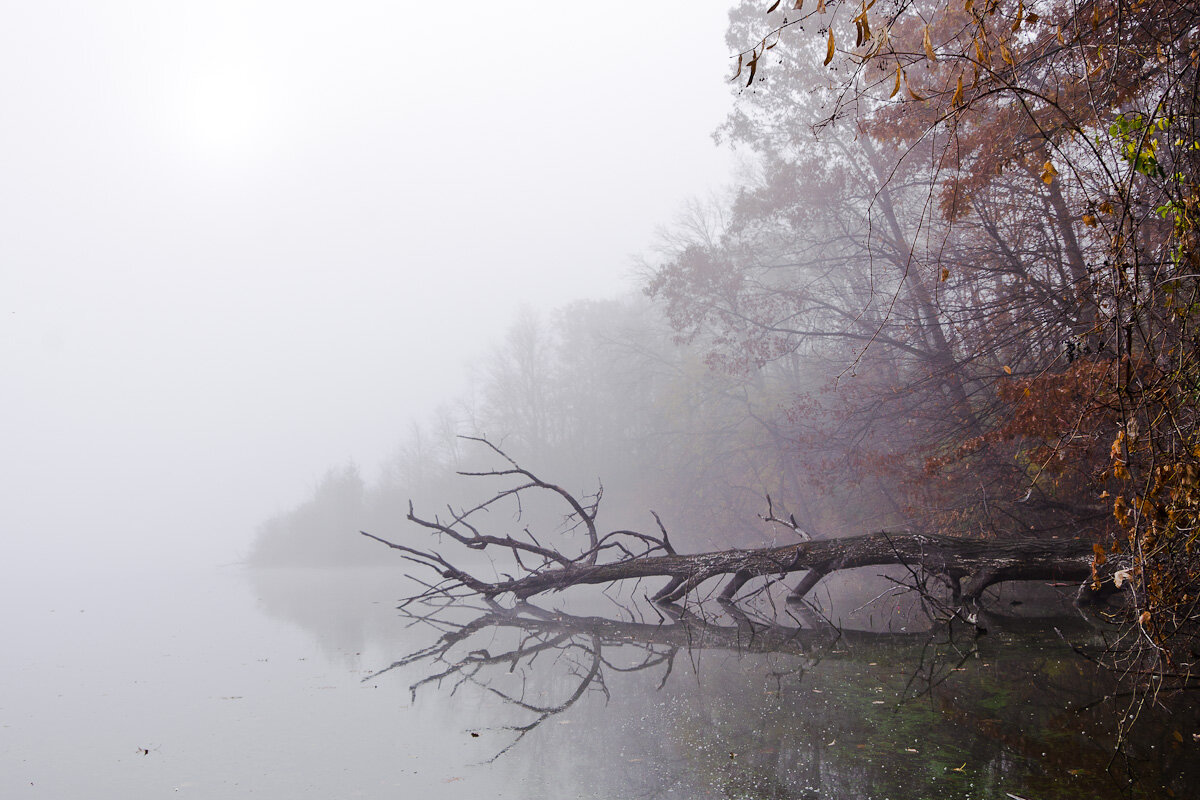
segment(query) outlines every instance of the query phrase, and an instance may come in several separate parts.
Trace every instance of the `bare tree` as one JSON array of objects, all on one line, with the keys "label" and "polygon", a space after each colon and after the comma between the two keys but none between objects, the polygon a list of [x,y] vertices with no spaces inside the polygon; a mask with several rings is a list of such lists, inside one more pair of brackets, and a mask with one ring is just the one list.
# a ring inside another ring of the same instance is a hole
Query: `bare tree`
[{"label": "bare tree", "polygon": [[[522,600],[541,593],[573,587],[665,577],[666,583],[649,597],[657,603],[676,603],[693,594],[712,579],[726,579],[717,599],[731,603],[750,581],[763,577],[769,582],[797,572],[807,573],[791,592],[791,600],[801,600],[825,575],[838,570],[895,563],[936,577],[951,591],[953,600],[978,600],[987,587],[1006,580],[1068,580],[1081,582],[1080,600],[1092,600],[1100,587],[1111,588],[1093,562],[1093,545],[1083,538],[989,541],[907,531],[883,531],[836,539],[819,539],[801,529],[794,517],[778,517],[769,496],[763,521],[787,530],[801,541],[783,546],[686,554],[676,552],[665,525],[655,512],[656,533],[624,529],[605,531],[597,523],[604,488],[582,499],[531,472],[490,441],[471,437],[502,462],[494,469],[458,473],[466,477],[504,483],[483,501],[464,508],[448,507],[446,516],[421,517],[410,502],[408,520],[438,537],[479,553],[506,555],[506,566],[494,565],[495,577],[484,578],[438,551],[396,543],[363,531],[364,535],[403,553],[403,557],[437,573],[439,579],[408,602],[436,597],[481,596],[489,601],[508,593]],[[533,497],[548,497],[562,507],[558,541],[543,541],[523,520]],[[509,530],[501,534],[488,533],[484,520],[507,505],[513,509]],[[1116,559],[1111,559],[1106,569],[1116,570]]]}]

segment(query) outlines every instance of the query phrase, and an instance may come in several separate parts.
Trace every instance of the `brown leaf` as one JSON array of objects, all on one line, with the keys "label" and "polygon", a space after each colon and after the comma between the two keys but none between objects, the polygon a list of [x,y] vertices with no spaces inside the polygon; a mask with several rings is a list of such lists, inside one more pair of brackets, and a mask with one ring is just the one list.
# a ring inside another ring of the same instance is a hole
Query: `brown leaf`
[{"label": "brown leaf", "polygon": [[889,99],[895,96],[899,92],[901,84],[901,69],[897,67],[895,79],[895,84],[890,94],[889,95]]},{"label": "brown leaf", "polygon": [[905,88],[909,96],[914,100],[919,101],[923,101],[925,98],[916,93],[911,87],[908,81],[906,72],[904,75],[904,82]]},{"label": "brown leaf", "polygon": [[777,0],[767,9],[767,13],[773,12],[777,9],[781,2],[781,0]]},{"label": "brown leaf", "polygon": [[835,51],[835,40],[832,27],[831,26],[828,33],[827,52],[823,65],[827,66],[833,59]]},{"label": "brown leaf", "polygon": [[1047,185],[1050,185],[1058,174],[1058,172],[1050,161],[1048,159],[1044,164],[1040,177],[1043,182]]},{"label": "brown leaf", "polygon": [[938,60],[932,45],[928,26],[924,28],[923,42],[925,53],[929,60],[935,62]]},{"label": "brown leaf", "polygon": [[961,74],[960,74],[957,81],[957,86],[951,100],[951,105],[954,107],[961,105],[963,100],[963,83]]}]

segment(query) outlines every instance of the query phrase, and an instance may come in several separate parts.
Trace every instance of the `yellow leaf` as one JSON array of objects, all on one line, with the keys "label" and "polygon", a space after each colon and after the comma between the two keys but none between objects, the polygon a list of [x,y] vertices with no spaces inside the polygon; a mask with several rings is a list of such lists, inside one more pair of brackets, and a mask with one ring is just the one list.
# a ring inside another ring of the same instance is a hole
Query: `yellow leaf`
[{"label": "yellow leaf", "polygon": [[1003,371],[1008,375],[1012,374],[1012,368],[1006,365],[1002,367]]},{"label": "yellow leaf", "polygon": [[964,11],[968,13],[971,12],[973,5],[973,0],[965,0]]},{"label": "yellow leaf", "polygon": [[1014,65],[1014,61],[1012,55],[1007,46],[1003,45],[1000,46],[1000,50],[1002,58],[1006,63],[1010,65]]},{"label": "yellow leaf", "polygon": [[835,50],[835,40],[833,31],[831,26],[828,33],[827,51],[825,59],[823,63],[827,66],[832,61]]},{"label": "yellow leaf", "polygon": [[911,87],[908,81],[906,72],[903,77],[905,88],[910,97],[914,100],[923,102],[924,98],[915,92]]},{"label": "yellow leaf", "polygon": [[1096,217],[1090,214],[1085,214],[1082,216],[1082,220],[1085,225],[1089,227],[1095,227],[1097,223]]},{"label": "yellow leaf", "polygon": [[957,87],[951,99],[951,105],[954,107],[961,105],[963,98],[963,83],[961,74],[960,74],[957,81]]},{"label": "yellow leaf", "polygon": [[1058,173],[1051,162],[1048,159],[1044,164],[1040,179],[1047,185],[1051,184]]},{"label": "yellow leaf", "polygon": [[928,26],[925,26],[923,41],[925,53],[930,61],[937,62],[937,57],[932,46]]},{"label": "yellow leaf", "polygon": [[1111,215],[1113,212],[1113,208],[1109,201],[1105,200],[1100,204],[1099,208],[1100,212],[1107,215]]}]

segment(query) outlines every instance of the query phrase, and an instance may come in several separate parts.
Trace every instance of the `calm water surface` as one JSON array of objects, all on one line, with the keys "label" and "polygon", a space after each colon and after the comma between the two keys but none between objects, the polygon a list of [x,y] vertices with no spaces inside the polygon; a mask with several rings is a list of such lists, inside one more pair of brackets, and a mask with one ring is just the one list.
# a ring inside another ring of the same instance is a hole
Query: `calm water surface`
[{"label": "calm water surface", "polygon": [[1052,620],[988,618],[984,637],[964,627],[929,634],[916,625],[882,625],[890,599],[856,615],[861,630],[836,635],[815,618],[787,618],[774,628],[751,616],[662,621],[648,608],[627,613],[598,597],[554,615],[534,610],[513,618],[458,609],[431,624],[394,610],[406,588],[397,570],[321,571],[223,569],[138,574],[13,578],[0,591],[6,604],[0,704],[0,797],[85,798],[171,797],[370,798],[421,796],[439,798],[1021,798],[1198,796],[1196,709],[1172,699],[1172,713],[1148,711],[1125,759],[1110,759],[1116,720],[1129,706],[1103,674],[1067,646],[1097,647],[1105,634],[1060,607]]}]

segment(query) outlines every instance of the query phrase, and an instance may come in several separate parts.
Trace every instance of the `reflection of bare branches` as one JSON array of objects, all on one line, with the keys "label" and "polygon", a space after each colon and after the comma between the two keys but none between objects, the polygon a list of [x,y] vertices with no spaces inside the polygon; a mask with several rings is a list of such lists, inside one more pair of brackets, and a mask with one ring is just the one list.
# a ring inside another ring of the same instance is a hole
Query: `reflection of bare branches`
[{"label": "reflection of bare branches", "polygon": [[[892,652],[895,661],[914,661],[927,667],[928,687],[925,692],[904,691],[912,699],[930,691],[979,649],[959,650],[954,637],[970,629],[955,622],[936,622],[927,630],[882,633],[840,630],[808,608],[794,605],[787,610],[797,624],[789,626],[742,606],[727,606],[723,615],[707,617],[681,606],[666,607],[667,616],[658,622],[636,621],[636,609],[625,608],[628,622],[601,616],[576,616],[523,602],[510,609],[495,604],[474,608],[479,615],[465,622],[447,619],[451,612],[461,614],[463,606],[445,602],[427,613],[410,604],[402,609],[414,624],[431,625],[441,633],[437,641],[364,678],[369,681],[395,669],[425,664],[434,668],[410,686],[414,698],[425,687],[438,686],[453,694],[467,684],[474,685],[527,716],[524,720],[499,728],[516,735],[492,757],[500,757],[547,720],[568,710],[591,690],[609,696],[606,674],[654,673],[657,689],[665,687],[680,653],[685,653],[698,671],[698,653],[707,650],[726,650],[741,654],[766,653],[791,655],[787,672],[798,678],[827,659],[877,660]],[[545,700],[530,687],[546,685],[550,675],[569,678],[569,688],[559,700]],[[988,622],[1000,629],[1024,625],[1020,620],[996,618]],[[533,681],[534,661],[549,659]],[[948,652],[953,658],[949,667],[942,663]]]}]

